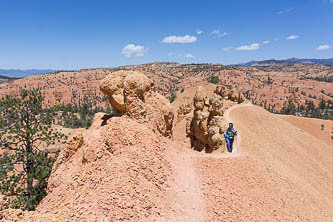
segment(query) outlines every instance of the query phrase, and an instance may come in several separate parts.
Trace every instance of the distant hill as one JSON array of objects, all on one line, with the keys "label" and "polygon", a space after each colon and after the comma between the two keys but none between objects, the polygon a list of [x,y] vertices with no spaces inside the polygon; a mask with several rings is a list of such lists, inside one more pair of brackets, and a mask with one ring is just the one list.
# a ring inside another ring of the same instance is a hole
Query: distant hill
[{"label": "distant hill", "polygon": [[269,66],[279,64],[294,64],[298,63],[313,64],[329,65],[333,65],[333,58],[327,59],[304,59],[292,58],[288,58],[290,59],[280,60],[272,59],[268,60],[258,61],[249,61],[251,62],[237,64],[237,65],[244,66]]},{"label": "distant hill", "polygon": [[0,79],[13,80],[18,79],[20,78],[15,77],[11,77],[0,75]]},{"label": "distant hill", "polygon": [[44,69],[46,70],[38,69],[30,69],[26,70],[16,69],[0,69],[0,75],[10,77],[25,77],[33,75],[45,74],[50,73],[56,72],[58,70]]}]

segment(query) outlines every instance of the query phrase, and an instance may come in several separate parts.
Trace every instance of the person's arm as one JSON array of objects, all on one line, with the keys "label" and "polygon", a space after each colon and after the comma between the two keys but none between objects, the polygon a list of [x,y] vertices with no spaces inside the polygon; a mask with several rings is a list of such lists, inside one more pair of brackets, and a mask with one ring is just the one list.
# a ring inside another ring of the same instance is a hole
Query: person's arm
[{"label": "person's arm", "polygon": [[224,134],[224,138],[229,138],[229,134],[228,136],[227,131],[228,130],[227,128]]}]

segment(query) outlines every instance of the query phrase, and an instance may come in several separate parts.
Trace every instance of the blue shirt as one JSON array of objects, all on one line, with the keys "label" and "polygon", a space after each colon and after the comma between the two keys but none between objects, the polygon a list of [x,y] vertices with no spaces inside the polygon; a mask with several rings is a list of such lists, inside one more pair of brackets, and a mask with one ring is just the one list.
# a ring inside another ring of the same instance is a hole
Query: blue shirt
[{"label": "blue shirt", "polygon": [[234,136],[237,136],[237,131],[233,128],[231,129],[228,127],[224,134],[224,137],[230,139],[234,139]]}]

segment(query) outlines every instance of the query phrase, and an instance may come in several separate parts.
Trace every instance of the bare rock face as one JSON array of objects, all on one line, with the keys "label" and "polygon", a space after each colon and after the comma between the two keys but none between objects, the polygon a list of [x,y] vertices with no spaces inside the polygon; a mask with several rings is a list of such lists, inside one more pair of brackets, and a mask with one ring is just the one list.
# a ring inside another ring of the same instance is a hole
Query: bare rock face
[{"label": "bare rock face", "polygon": [[214,95],[214,97],[210,98],[209,101],[209,110],[210,116],[223,116],[224,112],[223,107],[223,99],[222,97],[218,95]]},{"label": "bare rock face", "polygon": [[201,89],[203,88],[199,87],[198,88],[198,89],[196,93],[193,102],[194,100],[194,106],[195,110],[200,111],[202,111],[205,107],[205,101],[207,98],[203,96],[202,92],[201,94]]},{"label": "bare rock face", "polygon": [[192,103],[188,103],[186,104],[182,104],[182,105],[178,107],[177,112],[177,120],[179,121],[183,119],[187,114],[191,112],[193,108],[193,104]]},{"label": "bare rock face", "polygon": [[116,110],[119,115],[132,111],[130,105],[134,102],[143,102],[144,98],[144,94],[150,90],[152,83],[145,75],[139,72],[129,71],[119,71],[111,74],[105,77],[102,82],[100,86],[100,90],[109,97],[109,100],[112,106]]},{"label": "bare rock face", "polygon": [[212,152],[218,149],[225,151],[225,143],[223,135],[225,129],[226,123],[224,123],[223,118],[224,111],[223,106],[223,98],[219,95],[216,92],[220,92],[220,88],[215,91],[216,94],[213,97],[209,98],[203,96],[204,93],[201,91],[201,87],[199,87],[193,100],[194,102],[194,108],[193,118],[188,118],[186,125],[186,132],[191,140],[191,144],[193,148],[199,151],[205,150],[207,152]]},{"label": "bare rock face", "polygon": [[245,101],[245,98],[243,94],[239,92],[237,92],[235,88],[229,89],[225,86],[217,86],[214,92],[218,95],[225,99],[233,101],[233,102],[242,103]]},{"label": "bare rock face", "polygon": [[222,98],[227,99],[228,99],[229,91],[227,87],[226,86],[222,86],[218,85],[215,90],[215,92],[216,94],[221,96]]},{"label": "bare rock face", "polygon": [[103,93],[109,97],[110,103],[115,110],[118,116],[126,115],[137,120],[141,123],[149,124],[153,128],[158,130],[163,136],[171,136],[172,132],[174,115],[172,111],[172,108],[168,100],[161,95],[152,90],[153,82],[142,73],[134,71],[118,71],[107,76],[101,83],[100,88]]},{"label": "bare rock face", "polygon": [[235,102],[238,102],[238,98],[239,96],[235,89],[231,89],[228,95],[228,99]]}]

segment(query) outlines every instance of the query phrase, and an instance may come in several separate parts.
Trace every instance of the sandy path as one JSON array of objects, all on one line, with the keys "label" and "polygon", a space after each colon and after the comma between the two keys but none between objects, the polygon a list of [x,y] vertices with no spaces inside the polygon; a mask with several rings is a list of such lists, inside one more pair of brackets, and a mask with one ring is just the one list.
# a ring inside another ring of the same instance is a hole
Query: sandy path
[{"label": "sandy path", "polygon": [[242,136],[241,156],[237,158],[196,158],[196,166],[201,177],[203,192],[207,210],[206,215],[206,221],[332,221],[333,216],[332,175],[333,163],[330,158],[333,153],[331,147],[282,119],[277,115],[271,114],[259,107],[248,105],[238,105],[225,112],[231,119]]},{"label": "sandy path", "polygon": [[[170,151],[170,160],[175,170],[174,184],[170,193],[170,202],[172,206],[171,217],[164,221],[329,221],[332,216],[332,177],[331,170],[333,166],[331,161],[332,151],[327,145],[285,121],[279,116],[271,114],[259,107],[249,104],[238,104],[226,110],[224,116],[226,121],[233,122],[238,132],[238,142],[241,149],[234,149],[234,153],[215,153],[211,154],[201,153],[191,150],[184,141],[181,134],[177,140],[179,148]],[[178,126],[180,132],[185,126]]]},{"label": "sandy path", "polygon": [[191,221],[196,222],[205,221],[205,204],[202,196],[202,192],[200,178],[196,171],[194,164],[195,158],[192,153],[181,148],[175,152],[175,150],[171,151],[169,154],[170,161],[174,168],[175,172],[175,178],[169,196],[169,201],[172,207],[171,212],[164,221]]},{"label": "sandy path", "polygon": [[[204,198],[202,190],[203,181],[201,181],[200,176],[197,171],[195,164],[199,159],[230,159],[241,157],[241,155],[238,149],[233,149],[237,151],[230,154],[231,153],[216,153],[210,154],[197,152],[192,150],[183,143],[183,139],[181,137],[176,139],[177,145],[177,149],[169,151],[169,159],[175,171],[176,176],[170,191],[169,198],[170,205],[172,206],[168,215],[169,216],[164,217],[164,221],[203,221],[207,220],[205,212],[206,210]],[[227,122],[232,122],[230,114],[234,109],[245,106],[250,106],[253,104],[239,104],[227,109],[224,115]],[[240,145],[240,135],[238,135],[238,145]],[[181,126],[181,130],[185,127]]]},{"label": "sandy path", "polygon": [[[252,104],[240,104],[233,106],[226,110],[223,116],[226,122],[228,123],[233,122],[233,121],[230,116],[231,111],[232,111],[240,107],[253,106]],[[234,150],[233,148],[232,153],[238,153],[240,152],[241,136],[239,131],[238,134],[236,138],[235,137]],[[237,130],[237,123],[236,125],[234,124],[235,129]]]}]

